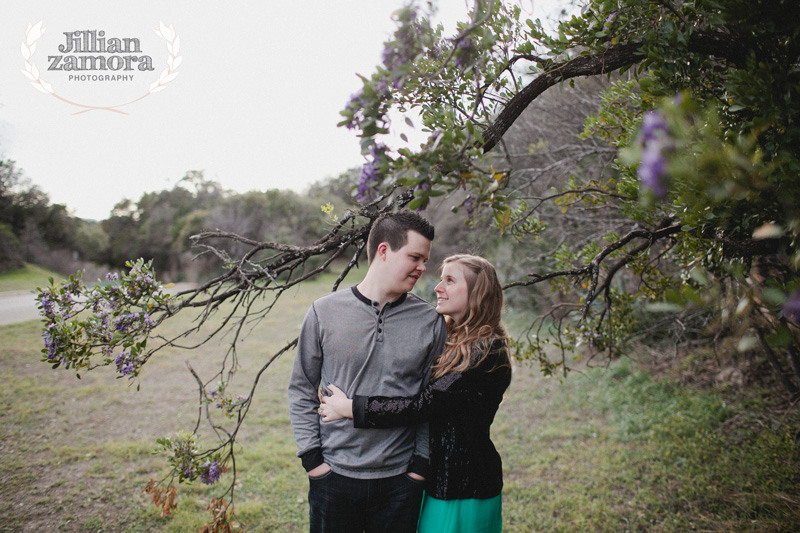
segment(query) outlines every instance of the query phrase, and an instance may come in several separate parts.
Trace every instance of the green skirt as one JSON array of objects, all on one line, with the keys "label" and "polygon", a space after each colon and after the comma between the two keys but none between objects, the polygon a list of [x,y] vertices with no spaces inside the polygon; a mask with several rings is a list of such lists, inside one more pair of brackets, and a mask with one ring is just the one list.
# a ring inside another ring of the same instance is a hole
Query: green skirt
[{"label": "green skirt", "polygon": [[422,505],[418,525],[418,533],[499,533],[502,529],[502,495],[487,499],[439,500],[425,494]]}]

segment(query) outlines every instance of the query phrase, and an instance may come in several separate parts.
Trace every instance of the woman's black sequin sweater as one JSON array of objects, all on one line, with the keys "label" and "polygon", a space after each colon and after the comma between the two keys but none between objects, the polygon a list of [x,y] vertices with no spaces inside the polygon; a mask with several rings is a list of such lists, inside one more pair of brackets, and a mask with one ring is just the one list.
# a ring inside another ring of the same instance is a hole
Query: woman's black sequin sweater
[{"label": "woman's black sequin sweater", "polygon": [[[431,382],[421,394],[413,397],[400,397],[354,396],[353,411],[355,428],[382,428],[414,424],[421,421],[428,421],[430,426],[430,467],[424,488],[431,497],[444,500],[463,499],[485,499],[499,495],[503,485],[501,459],[490,438],[490,426],[511,380],[511,367],[507,364],[491,371],[500,363],[509,361],[507,346],[501,339],[494,339],[489,348],[490,352],[479,366],[470,368],[462,373],[452,372]],[[477,361],[475,350],[480,349],[476,343],[473,347],[472,361]]]}]

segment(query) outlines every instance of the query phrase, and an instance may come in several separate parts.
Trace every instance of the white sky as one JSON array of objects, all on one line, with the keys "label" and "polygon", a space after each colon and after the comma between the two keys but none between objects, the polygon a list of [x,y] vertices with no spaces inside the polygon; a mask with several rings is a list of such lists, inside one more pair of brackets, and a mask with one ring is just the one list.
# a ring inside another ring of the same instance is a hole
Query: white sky
[{"label": "white sky", "polygon": [[[56,203],[63,203],[78,217],[100,220],[108,217],[113,206],[125,197],[137,201],[144,192],[170,188],[189,170],[205,170],[205,175],[238,192],[276,188],[301,190],[310,183],[335,175],[364,162],[354,133],[338,127],[339,112],[361,84],[356,72],[369,77],[381,56],[382,44],[396,28],[390,14],[406,3],[402,0],[272,0],[225,2],[206,0],[146,0],[133,2],[116,0],[0,0],[0,158],[16,160],[17,166]],[[131,82],[68,82],[68,73],[48,71],[48,55],[58,54],[57,45],[65,43],[64,31],[104,30],[107,38],[137,37],[141,42],[142,53],[153,57],[154,72],[105,71],[109,74],[134,74]],[[179,75],[163,89],[123,108],[127,115],[101,110],[75,114],[82,109],[36,90],[20,71],[26,66],[20,49],[28,24],[40,21],[46,29],[31,60],[59,97],[94,106],[122,104],[146,93],[165,66],[168,55],[165,42],[153,33],[160,21],[173,26],[181,41]],[[466,0],[439,0],[439,19],[449,28],[467,12]],[[522,7],[544,21],[562,3],[558,0],[525,0]]]}]

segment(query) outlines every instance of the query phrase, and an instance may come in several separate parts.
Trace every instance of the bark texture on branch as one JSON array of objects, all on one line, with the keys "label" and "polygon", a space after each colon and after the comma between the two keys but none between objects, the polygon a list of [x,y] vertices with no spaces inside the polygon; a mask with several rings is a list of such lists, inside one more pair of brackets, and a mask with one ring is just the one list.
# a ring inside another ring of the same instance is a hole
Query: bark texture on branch
[{"label": "bark texture on branch", "polygon": [[[575,77],[607,74],[639,62],[645,59],[641,41],[611,46],[605,51],[589,55],[585,55],[551,66],[531,82],[506,105],[493,123],[489,125],[484,134],[485,142],[483,146],[484,152],[488,152],[496,146],[502,137],[531,103],[549,88],[561,82]],[[741,65],[746,57],[746,50],[740,41],[726,33],[697,32],[690,37],[687,51],[727,60],[734,64]]]}]

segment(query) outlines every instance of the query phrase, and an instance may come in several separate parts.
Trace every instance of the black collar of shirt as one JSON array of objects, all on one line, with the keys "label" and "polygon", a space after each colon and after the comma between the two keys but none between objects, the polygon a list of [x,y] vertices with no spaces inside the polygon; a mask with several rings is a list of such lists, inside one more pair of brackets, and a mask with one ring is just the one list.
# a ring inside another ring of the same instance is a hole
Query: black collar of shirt
[{"label": "black collar of shirt", "polygon": [[[360,300],[369,306],[373,306],[376,302],[372,301],[361,293],[357,288],[357,286],[352,286],[352,290],[354,295]],[[404,302],[406,298],[408,293],[403,293],[398,299],[392,302],[388,302],[385,306],[390,308],[398,306]]]}]

